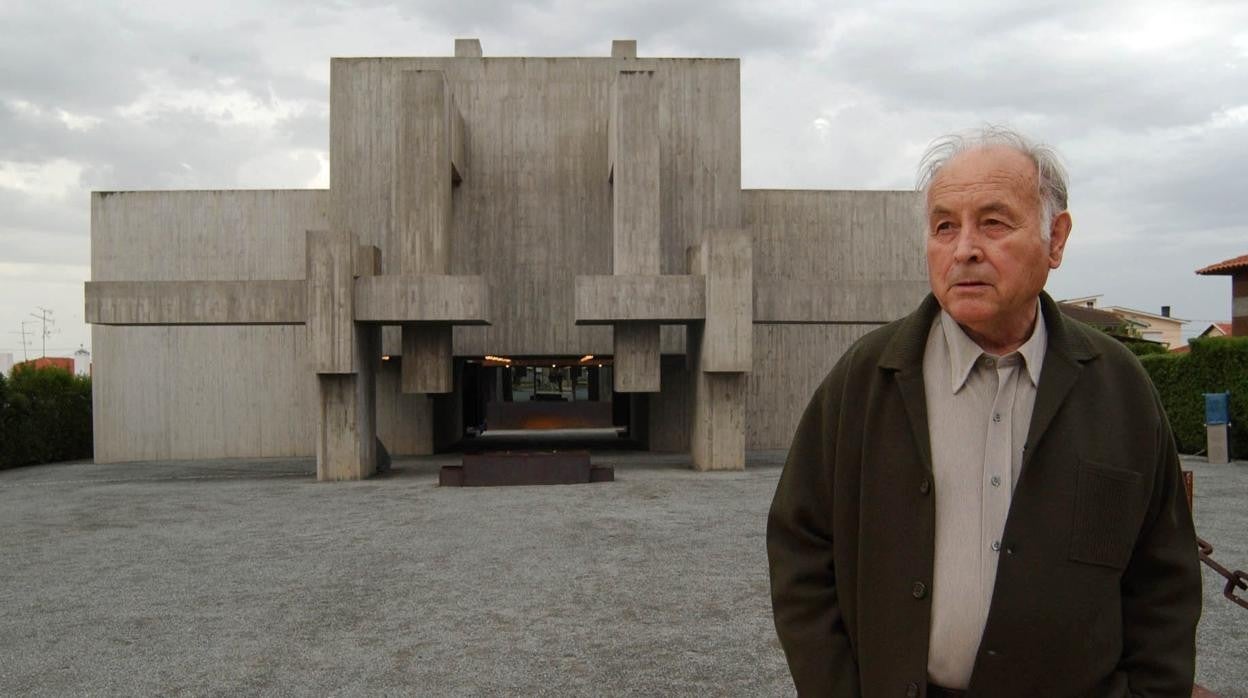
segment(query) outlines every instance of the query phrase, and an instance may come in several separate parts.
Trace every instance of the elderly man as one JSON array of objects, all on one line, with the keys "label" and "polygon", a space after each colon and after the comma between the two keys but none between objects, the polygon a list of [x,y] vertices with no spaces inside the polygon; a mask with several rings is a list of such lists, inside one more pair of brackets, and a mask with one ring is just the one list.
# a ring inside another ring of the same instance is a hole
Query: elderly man
[{"label": "elderly man", "polygon": [[1195,538],[1171,432],[1156,393],[1135,358],[1109,336],[1064,318],[1043,288],[1050,270],[1059,267],[1071,228],[1064,174],[1054,153],[1007,129],[990,128],[937,141],[921,162],[920,187],[926,194],[926,247],[931,293],[911,315],[868,334],[849,349],[818,389],[800,421],[771,509],[767,536],[775,622],[799,694],[839,696],[1191,696],[1194,667],[1194,634],[1202,601]]}]

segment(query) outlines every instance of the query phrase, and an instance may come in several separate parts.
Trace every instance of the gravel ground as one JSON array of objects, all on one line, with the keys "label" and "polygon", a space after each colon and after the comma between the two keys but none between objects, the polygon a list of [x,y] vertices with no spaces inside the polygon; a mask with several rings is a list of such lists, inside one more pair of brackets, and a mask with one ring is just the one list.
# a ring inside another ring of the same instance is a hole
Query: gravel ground
[{"label": "gravel ground", "polygon": [[[616,482],[581,486],[462,489],[436,487],[437,467],[455,458],[397,459],[392,475],[363,482],[320,484],[309,459],[122,464],[59,464],[0,472],[0,695],[134,694],[501,695],[789,695],[793,690],[771,625],[763,535],[765,516],[783,453],[751,453],[746,472],[701,474],[689,471],[687,457],[622,452],[597,454],[594,461],[616,465]],[[1194,461],[1198,531],[1216,547],[1215,557],[1232,569],[1248,567],[1248,462],[1216,467]],[[1206,609],[1200,632],[1198,681],[1226,696],[1248,696],[1248,613],[1223,599],[1218,578],[1206,570]]]}]

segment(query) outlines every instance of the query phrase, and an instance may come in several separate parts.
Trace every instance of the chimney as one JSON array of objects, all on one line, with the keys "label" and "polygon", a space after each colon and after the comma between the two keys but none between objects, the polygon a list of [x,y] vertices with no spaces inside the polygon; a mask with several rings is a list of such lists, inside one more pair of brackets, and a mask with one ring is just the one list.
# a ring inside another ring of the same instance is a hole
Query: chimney
[{"label": "chimney", "polygon": [[1161,315],[1167,318],[1171,316],[1171,306],[1167,305],[1163,305],[1161,308]]}]

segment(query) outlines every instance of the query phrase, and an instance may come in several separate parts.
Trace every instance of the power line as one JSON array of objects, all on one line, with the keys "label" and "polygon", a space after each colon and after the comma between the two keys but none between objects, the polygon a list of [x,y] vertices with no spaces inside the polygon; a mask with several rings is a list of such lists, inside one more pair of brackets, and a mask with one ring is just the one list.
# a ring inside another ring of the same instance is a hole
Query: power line
[{"label": "power line", "polygon": [[40,320],[42,324],[41,330],[42,344],[42,348],[41,355],[46,358],[46,340],[53,333],[48,328],[49,323],[54,325],[56,321],[51,318],[53,311],[42,307],[41,305],[36,307],[41,311],[40,314],[30,313],[30,316]]}]

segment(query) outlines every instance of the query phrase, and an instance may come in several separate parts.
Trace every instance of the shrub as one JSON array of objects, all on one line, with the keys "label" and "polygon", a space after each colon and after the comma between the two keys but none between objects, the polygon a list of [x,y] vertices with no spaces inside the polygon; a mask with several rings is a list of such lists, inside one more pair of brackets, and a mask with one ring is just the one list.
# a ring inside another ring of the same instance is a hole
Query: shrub
[{"label": "shrub", "polygon": [[92,457],[91,382],[89,378],[75,376],[62,369],[53,367],[35,368],[18,367],[6,381],[0,377],[0,468]]},{"label": "shrub", "polygon": [[1137,356],[1144,356],[1162,354],[1170,352],[1164,345],[1156,343],[1143,341],[1133,341],[1129,340],[1124,342],[1124,346]]},{"label": "shrub", "polygon": [[1248,456],[1248,337],[1196,339],[1191,341],[1191,351],[1186,354],[1168,354],[1141,357],[1141,362],[1151,377],[1160,395],[1180,451],[1186,453],[1195,453],[1206,449],[1205,408],[1204,393],[1230,391],[1231,451],[1238,457]]}]

